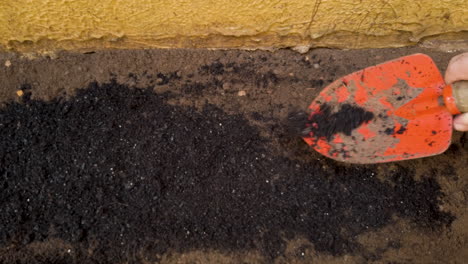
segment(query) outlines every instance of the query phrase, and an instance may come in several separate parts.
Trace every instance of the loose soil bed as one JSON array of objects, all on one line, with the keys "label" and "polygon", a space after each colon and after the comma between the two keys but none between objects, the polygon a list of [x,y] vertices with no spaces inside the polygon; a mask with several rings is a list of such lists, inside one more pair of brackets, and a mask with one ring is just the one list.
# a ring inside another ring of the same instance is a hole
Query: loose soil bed
[{"label": "loose soil bed", "polygon": [[[373,64],[422,50],[416,48],[350,51],[315,50],[303,55],[291,51],[263,52],[174,50],[97,52],[92,54],[59,53],[57,58],[40,58],[29,60],[10,54],[2,54],[0,60],[10,64],[0,69],[0,79],[6,80],[0,90],[0,246],[0,263],[189,263],[194,262],[299,263],[372,262],[415,263],[427,261],[461,263],[467,253],[466,162],[468,158],[467,134],[455,133],[451,148],[444,154],[426,159],[378,165],[358,166],[334,162],[315,154],[297,135],[295,113],[305,108],[324,86],[340,76]],[[423,50],[433,56],[443,69],[451,55]]]}]

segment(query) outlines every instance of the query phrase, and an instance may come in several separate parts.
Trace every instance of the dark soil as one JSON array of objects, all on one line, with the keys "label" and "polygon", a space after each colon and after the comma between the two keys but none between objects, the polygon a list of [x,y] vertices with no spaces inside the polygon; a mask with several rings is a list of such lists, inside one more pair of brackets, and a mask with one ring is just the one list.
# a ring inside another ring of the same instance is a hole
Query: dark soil
[{"label": "dark soil", "polygon": [[[65,52],[57,54],[57,58],[41,57],[30,60],[14,54],[0,54],[0,240],[0,263],[325,263],[464,263],[468,256],[468,170],[468,134],[454,133],[451,147],[443,154],[423,159],[368,166],[358,166],[335,162],[316,153],[299,136],[308,115],[300,115],[323,88],[337,78],[368,66],[411,53],[424,52],[432,56],[442,70],[452,55],[416,48],[344,51],[320,49],[301,54],[286,50],[271,52],[180,50],[103,51],[87,54]],[[370,116],[363,116],[356,123],[364,122]],[[291,121],[302,124],[291,128]]]},{"label": "dark soil", "polygon": [[319,163],[297,161],[272,154],[266,139],[241,115],[229,115],[214,105],[208,104],[200,111],[190,107],[180,107],[167,104],[167,100],[174,96],[169,93],[157,94],[150,89],[130,89],[114,82],[100,86],[94,83],[69,100],[59,98],[46,102],[25,97],[22,103],[11,103],[1,110],[0,168],[0,241],[4,244],[23,245],[52,238],[64,239],[78,249],[97,243],[91,256],[82,255],[75,260],[81,262],[88,260],[103,262],[109,258],[124,259],[135,249],[145,248],[147,254],[163,253],[170,249],[180,251],[204,248],[235,250],[257,248],[271,259],[285,253],[285,238],[303,236],[310,240],[317,250],[336,255],[363,251],[353,237],[367,230],[383,227],[391,221],[393,215],[409,219],[423,226],[436,227],[450,224],[453,218],[450,214],[438,211],[439,185],[428,176],[418,183],[410,177],[411,172],[400,168],[393,172],[391,182],[384,183],[377,179],[372,168],[357,167],[347,168],[336,166],[333,172],[325,171]]},{"label": "dark soil", "polygon": [[339,110],[335,112],[332,112],[332,107],[324,102],[320,107],[320,111],[311,115],[305,125],[304,134],[318,139],[321,138],[326,138],[329,142],[335,134],[340,133],[350,136],[351,132],[363,124],[373,119],[374,115],[373,113],[365,110],[364,108],[348,104],[343,104],[339,106]]}]

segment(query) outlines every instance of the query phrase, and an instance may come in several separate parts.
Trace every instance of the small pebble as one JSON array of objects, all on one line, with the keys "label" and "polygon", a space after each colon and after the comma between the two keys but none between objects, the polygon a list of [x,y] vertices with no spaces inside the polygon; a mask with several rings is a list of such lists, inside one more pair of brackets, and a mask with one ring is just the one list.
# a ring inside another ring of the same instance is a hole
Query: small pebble
[{"label": "small pebble", "polygon": [[6,60],[5,62],[5,66],[8,67],[12,66],[11,65],[11,61],[10,60]]},{"label": "small pebble", "polygon": [[238,92],[238,96],[246,96],[246,91],[242,90]]},{"label": "small pebble", "polygon": [[24,95],[24,92],[21,90],[17,90],[16,92],[17,96],[19,96],[20,97]]},{"label": "small pebble", "polygon": [[316,69],[317,69],[321,66],[317,63],[316,63],[312,65],[314,66],[313,67]]}]

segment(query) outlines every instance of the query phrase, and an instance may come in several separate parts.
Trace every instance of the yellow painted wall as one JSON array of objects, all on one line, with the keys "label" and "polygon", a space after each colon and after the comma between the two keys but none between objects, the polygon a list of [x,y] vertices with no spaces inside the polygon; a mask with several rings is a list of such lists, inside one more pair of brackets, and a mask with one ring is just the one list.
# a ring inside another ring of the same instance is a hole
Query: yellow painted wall
[{"label": "yellow painted wall", "polygon": [[[22,0],[0,0],[0,47],[7,50],[24,51],[39,51],[59,49],[143,48],[149,47],[176,48],[274,48],[307,45],[346,48],[379,47],[391,47],[411,44],[428,37],[468,30],[468,0],[281,0]],[[459,33],[448,36],[458,38],[467,36]]]}]

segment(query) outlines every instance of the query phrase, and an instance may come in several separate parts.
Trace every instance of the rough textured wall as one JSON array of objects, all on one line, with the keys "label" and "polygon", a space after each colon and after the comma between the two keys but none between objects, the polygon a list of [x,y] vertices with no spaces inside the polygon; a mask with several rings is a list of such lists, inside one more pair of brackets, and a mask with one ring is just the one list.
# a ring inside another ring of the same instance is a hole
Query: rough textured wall
[{"label": "rough textured wall", "polygon": [[[3,0],[0,3],[0,45],[5,49],[22,51],[35,50],[49,50],[58,48],[71,49],[95,49],[111,47],[122,48],[164,47],[257,48],[273,48],[305,45],[350,48],[403,46],[417,42],[424,38],[447,33],[461,32],[468,29],[468,0],[424,0],[418,1],[392,0],[236,0],[98,0]],[[450,37],[460,38],[460,33]]]}]

